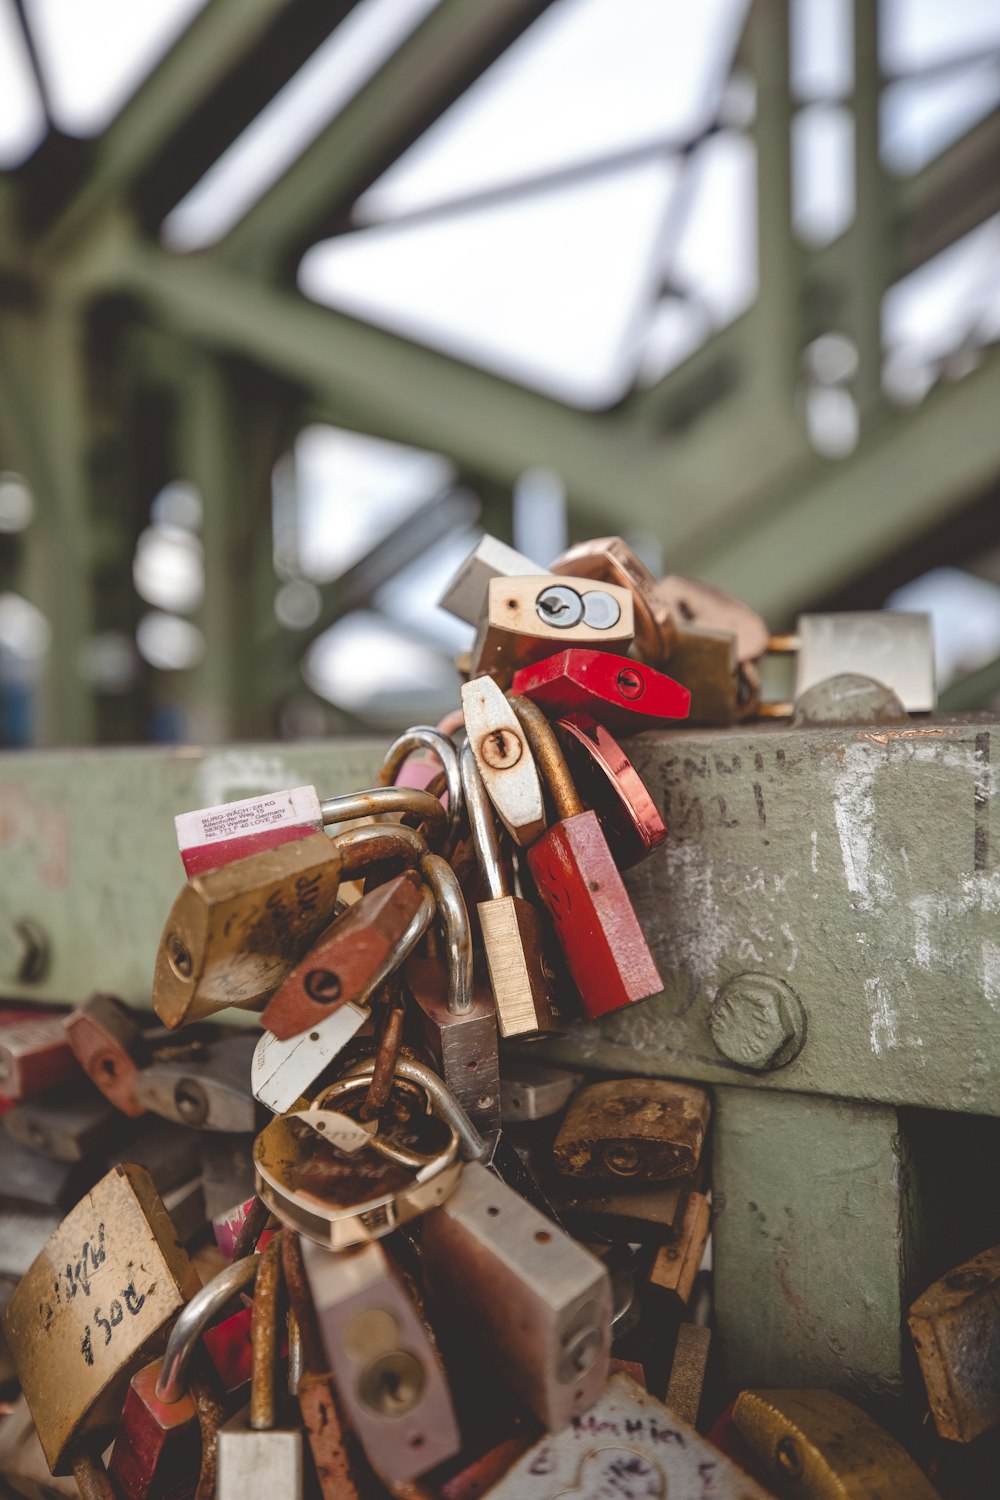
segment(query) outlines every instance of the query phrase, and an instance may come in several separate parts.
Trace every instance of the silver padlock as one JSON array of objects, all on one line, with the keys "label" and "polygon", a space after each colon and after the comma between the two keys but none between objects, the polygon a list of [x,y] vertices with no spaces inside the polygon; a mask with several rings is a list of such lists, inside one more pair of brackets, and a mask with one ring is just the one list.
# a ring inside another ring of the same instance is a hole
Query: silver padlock
[{"label": "silver padlock", "polygon": [[494,1360],[503,1378],[550,1431],[558,1431],[596,1402],[608,1376],[613,1302],[609,1276],[599,1261],[482,1165],[469,1162],[451,1198],[424,1218],[421,1235],[423,1272],[430,1295],[476,1333],[486,1359]]},{"label": "silver padlock", "polygon": [[545,571],[530,559],[491,535],[485,534],[448,583],[438,602],[440,607],[460,619],[473,626],[478,626],[488,607],[489,583],[496,577],[538,576]]},{"label": "silver padlock", "polygon": [[501,1082],[501,1116],[504,1127],[549,1118],[561,1112],[583,1081],[583,1075],[572,1071],[523,1061],[517,1058],[505,1062]]}]

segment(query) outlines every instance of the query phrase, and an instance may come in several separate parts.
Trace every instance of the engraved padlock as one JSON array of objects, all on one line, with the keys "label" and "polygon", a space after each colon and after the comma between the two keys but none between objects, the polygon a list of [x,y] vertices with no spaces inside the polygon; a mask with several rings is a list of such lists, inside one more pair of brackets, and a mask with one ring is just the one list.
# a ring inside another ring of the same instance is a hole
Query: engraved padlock
[{"label": "engraved padlock", "polygon": [[424,1046],[454,1097],[485,1136],[495,1136],[500,1127],[497,1017],[489,987],[475,976],[471,927],[461,887],[450,865],[440,856],[430,852],[421,859],[420,872],[434,896],[443,952],[409,957],[401,970],[406,991],[415,1003],[416,1028]]},{"label": "engraved padlock", "polygon": [[489,675],[506,688],[515,670],[572,644],[624,652],[634,637],[634,597],[629,589],[583,578],[545,574],[532,577],[496,578],[489,583],[487,613],[481,625],[471,653],[470,675]]},{"label": "engraved padlock", "polygon": [[520,722],[499,686],[490,677],[482,676],[462,685],[461,695],[467,735],[484,788],[510,836],[519,845],[529,845],[545,828],[545,812],[541,780]]},{"label": "engraved padlock", "polygon": [[135,1165],[117,1166],[71,1211],[18,1285],[4,1314],[4,1331],[50,1467],[55,1474],[69,1471],[75,1446],[84,1441],[103,1443],[113,1434],[130,1377],[166,1339],[170,1323],[199,1288],[199,1280],[147,1172]]},{"label": "engraved padlock", "polygon": [[539,896],[549,912],[569,970],[588,1016],[594,1018],[652,995],[663,989],[661,980],[595,812],[584,810],[555,735],[541,710],[524,698],[512,702],[551,794],[559,819],[528,849],[528,862]]},{"label": "engraved padlock", "polygon": [[264,1252],[257,1272],[252,1317],[253,1366],[250,1403],[220,1428],[217,1441],[217,1500],[300,1500],[304,1486],[302,1433],[299,1427],[283,1423],[278,1379],[281,1307],[281,1234],[277,1234]]},{"label": "engraved padlock", "polygon": [[381,1245],[372,1243],[335,1255],[308,1240],[302,1240],[303,1260],[328,1366],[334,1374],[346,1414],[373,1468],[386,1483],[407,1483],[458,1453],[460,1438],[444,1371],[411,1299]]},{"label": "engraved padlock", "polygon": [[627,735],[655,727],[674,724],[688,716],[691,698],[689,689],[657,669],[619,654],[573,647],[515,672],[510,689],[515,696],[529,697],[555,719],[575,712],[588,714],[616,733]]},{"label": "engraved padlock", "polygon": [[587,1410],[599,1396],[607,1378],[611,1339],[612,1296],[607,1272],[598,1260],[482,1165],[470,1162],[450,1199],[423,1220],[421,1236],[421,1265],[431,1297],[473,1332],[486,1358],[549,1430],[557,1431]]},{"label": "engraved padlock", "polygon": [[203,1372],[190,1376],[191,1363],[200,1340],[223,1306],[237,1293],[251,1284],[257,1272],[257,1259],[253,1257],[227,1267],[196,1293],[175,1323],[163,1357],[143,1367],[131,1378],[107,1472],[126,1500],[169,1500],[183,1484],[194,1482],[201,1466],[202,1448],[197,1402],[212,1399],[213,1391]]},{"label": "engraved padlock", "polygon": [[538,911],[530,901],[511,893],[509,878],[503,864],[492,813],[479,775],[472,746],[467,742],[462,751],[461,766],[468,814],[480,867],[487,886],[488,899],[478,902],[478,913],[501,1037],[528,1037],[561,1029],[553,983],[554,973],[545,951],[545,938]]},{"label": "engraved padlock", "polygon": [[649,790],[623,748],[603,725],[589,715],[574,713],[556,720],[555,729],[576,785],[587,805],[596,811],[618,869],[632,868],[657,850],[666,840],[668,832]]},{"label": "engraved padlock", "polygon": [[257,1192],[265,1204],[286,1226],[328,1248],[339,1249],[380,1237],[442,1202],[453,1189],[463,1169],[459,1151],[469,1157],[486,1155],[487,1145],[432,1069],[409,1058],[397,1059],[395,1094],[401,1081],[406,1088],[391,1119],[384,1113],[382,1122],[361,1122],[362,1105],[375,1072],[374,1061],[362,1063],[326,1089],[307,1107],[275,1118],[258,1137],[254,1152]]},{"label": "engraved padlock", "polygon": [[584,577],[627,588],[632,593],[635,616],[635,648],[644,661],[660,663],[669,655],[675,636],[675,622],[669,601],[658,591],[657,580],[633,550],[621,537],[612,536],[593,539],[575,544],[562,553],[549,565],[552,574]]}]

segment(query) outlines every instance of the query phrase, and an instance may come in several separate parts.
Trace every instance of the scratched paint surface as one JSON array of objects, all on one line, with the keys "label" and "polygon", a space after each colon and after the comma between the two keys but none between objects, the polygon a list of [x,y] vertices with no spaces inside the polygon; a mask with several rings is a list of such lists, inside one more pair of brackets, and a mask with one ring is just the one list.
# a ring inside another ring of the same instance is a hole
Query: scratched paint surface
[{"label": "scratched paint surface", "polygon": [[[649,733],[629,741],[630,754],[671,830],[666,846],[625,876],[665,985],[664,993],[597,1023],[580,1023],[556,1049],[564,1057],[624,1070],[1000,1115],[1000,842],[996,794],[1000,723],[923,720],[898,729],[746,729]],[[0,891],[8,921],[30,916],[48,931],[53,949],[49,973],[37,987],[2,981],[4,994],[70,1002],[99,987],[148,1006],[153,959],[163,922],[184,876],[172,829],[175,812],[311,782],[324,797],[372,783],[385,744],[372,739],[322,745],[263,745],[208,751],[95,751],[8,755],[0,761]],[[725,980],[744,972],[771,973],[793,986],[807,1014],[806,1044],[787,1067],[759,1076],[719,1056],[706,1023],[710,1003]]]}]

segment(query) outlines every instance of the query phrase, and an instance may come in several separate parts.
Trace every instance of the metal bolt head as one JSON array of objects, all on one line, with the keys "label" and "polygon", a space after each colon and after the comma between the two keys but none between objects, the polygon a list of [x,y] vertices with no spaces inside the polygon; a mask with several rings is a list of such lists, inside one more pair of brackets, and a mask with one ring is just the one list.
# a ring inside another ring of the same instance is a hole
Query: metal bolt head
[{"label": "metal bolt head", "polygon": [[579,624],[584,617],[584,601],[578,592],[566,585],[558,584],[549,586],[540,591],[535,602],[536,612],[545,623],[559,629],[567,629]]},{"label": "metal bolt head", "polygon": [[517,764],[521,758],[523,750],[522,742],[518,735],[507,728],[500,728],[484,735],[479,748],[481,757],[486,764],[495,769],[501,770],[510,768]]},{"label": "metal bolt head", "polygon": [[761,973],[744,973],[729,980],[719,991],[709,1010],[708,1025],[717,1050],[731,1062],[756,1071],[769,1071],[785,1065],[796,1056],[805,1039],[805,1012],[795,992],[782,980]]}]

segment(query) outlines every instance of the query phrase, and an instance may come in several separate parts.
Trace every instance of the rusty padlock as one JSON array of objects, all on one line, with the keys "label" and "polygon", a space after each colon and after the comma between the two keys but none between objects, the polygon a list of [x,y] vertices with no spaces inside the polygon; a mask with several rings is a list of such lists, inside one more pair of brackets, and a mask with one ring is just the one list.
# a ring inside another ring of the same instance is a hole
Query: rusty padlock
[{"label": "rusty padlock", "polygon": [[541,710],[527,699],[513,699],[513,705],[550,792],[559,818],[528,850],[528,863],[539,894],[551,917],[570,972],[588,1016],[595,1018],[659,992],[663,985],[595,812],[584,810],[554,732]]},{"label": "rusty padlock", "polygon": [[692,697],[688,688],[653,667],[613,653],[573,647],[517,671],[512,678],[511,693],[532,699],[552,718],[583,712],[597,719],[609,729],[624,735],[675,723],[688,717]]},{"label": "rusty padlock", "polygon": [[698,1168],[710,1114],[708,1091],[694,1084],[643,1077],[606,1080],[589,1084],[575,1094],[553,1144],[553,1165],[564,1175],[594,1179],[654,1182],[691,1174]]}]

